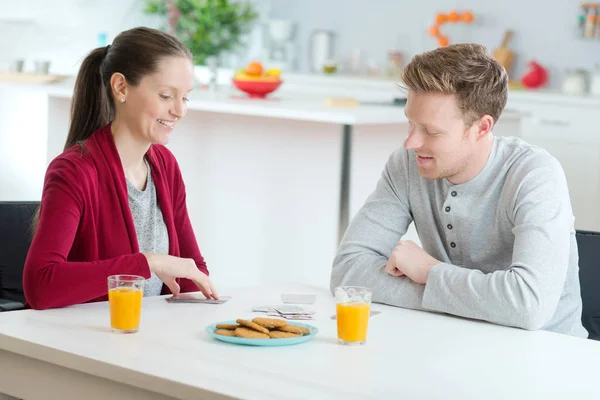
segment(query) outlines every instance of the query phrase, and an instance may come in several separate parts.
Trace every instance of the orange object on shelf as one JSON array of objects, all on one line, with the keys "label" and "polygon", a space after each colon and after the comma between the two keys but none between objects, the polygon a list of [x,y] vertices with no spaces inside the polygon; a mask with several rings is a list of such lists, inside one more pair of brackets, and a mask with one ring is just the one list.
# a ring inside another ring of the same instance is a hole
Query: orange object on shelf
[{"label": "orange object on shelf", "polygon": [[475,20],[474,13],[470,10],[466,10],[462,12],[459,12],[455,10],[451,10],[448,14],[439,12],[435,14],[435,23],[428,28],[428,34],[437,40],[438,46],[443,47],[450,45],[450,39],[447,35],[443,35],[440,30],[443,23],[460,23],[471,24]]},{"label": "orange object on shelf", "polygon": [[440,35],[439,26],[440,25],[432,25],[428,30],[429,35],[433,37],[437,37]]},{"label": "orange object on shelf", "polygon": [[441,35],[437,37],[437,42],[440,47],[445,47],[449,45],[449,40],[447,36]]},{"label": "orange object on shelf", "polygon": [[460,19],[464,22],[468,24],[473,22],[474,18],[474,16],[472,12],[470,11],[465,11],[460,15]]}]

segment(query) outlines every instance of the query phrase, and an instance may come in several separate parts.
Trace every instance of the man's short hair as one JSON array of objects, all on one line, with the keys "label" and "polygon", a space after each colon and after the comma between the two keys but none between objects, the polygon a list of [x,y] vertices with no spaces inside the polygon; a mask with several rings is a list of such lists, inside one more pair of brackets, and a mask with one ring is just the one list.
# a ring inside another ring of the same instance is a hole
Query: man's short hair
[{"label": "man's short hair", "polygon": [[484,46],[477,44],[457,44],[439,48],[416,55],[406,66],[402,73],[400,86],[417,93],[434,93],[454,95],[462,112],[465,123],[469,126],[478,119],[485,115],[490,115],[497,122],[507,102],[508,88],[508,76],[504,67],[487,52]]}]

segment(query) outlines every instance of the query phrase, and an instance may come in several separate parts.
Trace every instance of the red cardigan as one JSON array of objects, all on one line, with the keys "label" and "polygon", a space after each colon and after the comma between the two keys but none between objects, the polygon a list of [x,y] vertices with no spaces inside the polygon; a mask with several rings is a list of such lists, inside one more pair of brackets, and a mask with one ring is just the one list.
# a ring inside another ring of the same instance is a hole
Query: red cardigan
[{"label": "red cardigan", "polygon": [[[151,274],[146,258],[139,250],[133,219],[130,211],[125,176],[109,125],[95,132],[85,143],[84,150],[78,145],[73,146],[53,160],[47,169],[41,201],[39,226],[31,244],[24,268],[23,283],[27,305],[36,309],[62,307],[81,303],[107,300],[107,277],[116,274],[131,274],[150,278]],[[176,159],[168,149],[160,145],[152,145],[146,154],[156,188],[157,197],[169,234],[169,255],[194,259],[199,269],[208,276],[206,264],[199,250],[187,211],[185,186]],[[199,291],[198,287],[189,279],[179,279],[181,292]],[[163,284],[162,294],[170,293],[169,289]]]}]

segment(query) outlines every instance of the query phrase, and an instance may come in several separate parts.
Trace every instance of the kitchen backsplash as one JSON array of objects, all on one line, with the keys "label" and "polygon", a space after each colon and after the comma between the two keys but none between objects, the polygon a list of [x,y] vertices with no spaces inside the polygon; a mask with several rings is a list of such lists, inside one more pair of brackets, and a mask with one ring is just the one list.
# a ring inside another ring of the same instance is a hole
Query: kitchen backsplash
[{"label": "kitchen backsplash", "polygon": [[509,0],[490,2],[471,0],[427,0],[423,1],[401,0],[271,0],[272,16],[298,21],[297,35],[302,69],[306,70],[309,51],[308,43],[311,33],[317,29],[332,30],[336,35],[335,52],[338,59],[345,61],[359,56],[377,68],[384,69],[388,51],[397,48],[405,52],[407,58],[419,52],[436,47],[436,41],[427,34],[428,27],[432,25],[436,13],[471,10],[475,17],[474,23],[465,29],[466,25],[454,26],[446,23],[440,30],[457,27],[459,31],[450,32],[449,39],[464,39],[483,44],[491,51],[500,45],[504,31],[509,28],[514,34],[509,46],[516,53],[513,76],[518,79],[525,72],[528,61],[535,60],[550,69],[550,86],[560,89],[563,71],[574,68],[592,69],[596,63],[600,63],[600,35],[591,40],[582,38],[577,28],[580,2],[572,0],[558,0],[551,2],[540,0]]},{"label": "kitchen backsplash", "polygon": [[[518,79],[525,71],[528,60],[535,60],[550,70],[550,87],[560,88],[564,70],[576,68],[591,70],[600,61],[600,35],[593,39],[582,39],[577,29],[579,3],[572,0],[557,0],[553,4],[540,0],[509,0],[498,2],[432,0],[428,1],[391,0],[251,0],[259,6],[265,23],[270,19],[288,19],[296,22],[293,51],[300,71],[309,71],[309,45],[312,32],[321,28],[335,33],[333,46],[334,58],[347,67],[359,62],[373,71],[383,72],[387,68],[389,50],[401,50],[406,60],[416,53],[436,47],[436,40],[426,33],[438,12],[471,10],[476,18],[473,24],[447,25],[441,28],[448,34],[450,42],[467,40],[485,44],[490,51],[499,46],[505,29],[512,29],[514,34],[509,46],[516,54],[513,77]],[[98,34],[105,31],[109,41],[121,30],[138,25],[159,26],[156,18],[141,13],[145,0],[106,0],[99,2],[84,0],[57,0],[46,2],[35,0],[0,0],[0,69],[4,69],[11,60],[22,58],[27,60],[26,69],[31,69],[35,60],[51,60],[51,73],[70,74],[76,71],[79,63],[88,51],[98,45]],[[260,47],[265,36],[257,29],[251,36],[245,57],[260,57]]]}]

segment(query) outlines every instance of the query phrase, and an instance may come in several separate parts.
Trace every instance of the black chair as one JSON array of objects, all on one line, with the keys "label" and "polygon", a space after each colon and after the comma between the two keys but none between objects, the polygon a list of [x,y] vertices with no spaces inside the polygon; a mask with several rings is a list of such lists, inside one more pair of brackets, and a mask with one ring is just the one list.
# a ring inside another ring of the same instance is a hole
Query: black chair
[{"label": "black chair", "polygon": [[0,312],[23,309],[25,301],[22,284],[23,268],[32,237],[31,224],[33,217],[39,206],[40,202],[28,201],[14,202],[0,201]]},{"label": "black chair", "polygon": [[589,339],[600,340],[600,232],[576,230],[576,238],[578,246],[579,262],[579,274],[583,307],[582,314],[582,323],[589,333]]}]

